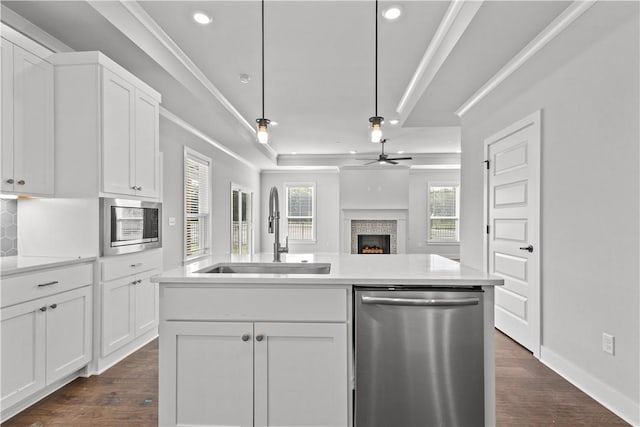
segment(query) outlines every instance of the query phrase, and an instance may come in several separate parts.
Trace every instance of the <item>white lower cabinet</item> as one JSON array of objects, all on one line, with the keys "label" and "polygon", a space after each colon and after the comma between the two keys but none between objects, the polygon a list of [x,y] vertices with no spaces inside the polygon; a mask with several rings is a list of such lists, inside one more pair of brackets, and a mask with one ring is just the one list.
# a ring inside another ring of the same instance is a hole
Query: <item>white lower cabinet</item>
[{"label": "white lower cabinet", "polygon": [[1,340],[2,372],[0,405],[3,409],[8,408],[43,388],[85,366],[91,359],[91,315],[92,293],[91,286],[86,286],[77,289],[3,308],[1,312]]},{"label": "white lower cabinet", "polygon": [[161,425],[311,426],[343,426],[347,424],[347,393],[346,324],[286,323],[168,322],[163,331],[161,354],[176,358],[167,360],[164,366],[172,371],[167,377],[169,384],[162,384],[160,388],[174,391],[174,395],[166,398],[176,402],[174,412],[165,414],[171,418],[161,419]]}]

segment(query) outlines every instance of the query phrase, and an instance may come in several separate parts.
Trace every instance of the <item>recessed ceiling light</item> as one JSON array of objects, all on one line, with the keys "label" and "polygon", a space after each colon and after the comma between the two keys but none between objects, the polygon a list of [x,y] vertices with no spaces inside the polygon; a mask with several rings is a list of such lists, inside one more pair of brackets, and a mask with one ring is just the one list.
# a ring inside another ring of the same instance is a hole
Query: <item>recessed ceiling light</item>
[{"label": "recessed ceiling light", "polygon": [[396,154],[402,154],[406,152],[404,150],[400,150],[396,152],[398,153]]},{"label": "recessed ceiling light", "polygon": [[240,75],[239,73],[239,79],[241,83],[246,84],[250,81],[250,77],[249,75],[245,73],[241,73]]},{"label": "recessed ceiling light", "polygon": [[296,155],[298,153],[294,151],[290,153],[293,155]]},{"label": "recessed ceiling light", "polygon": [[354,150],[350,150],[349,153],[351,154],[355,154],[358,152]]},{"label": "recessed ceiling light", "polygon": [[388,122],[392,125],[397,125],[399,122],[399,120],[397,119],[392,119]]},{"label": "recessed ceiling light", "polygon": [[400,17],[402,13],[402,8],[398,5],[393,5],[386,8],[382,11],[382,16],[388,20],[394,20]]},{"label": "recessed ceiling light", "polygon": [[279,122],[271,120],[270,123],[270,125],[274,126],[278,126]]},{"label": "recessed ceiling light", "polygon": [[201,12],[197,12],[193,14],[193,19],[198,23],[202,25],[206,25],[212,22],[212,18],[207,15]]}]

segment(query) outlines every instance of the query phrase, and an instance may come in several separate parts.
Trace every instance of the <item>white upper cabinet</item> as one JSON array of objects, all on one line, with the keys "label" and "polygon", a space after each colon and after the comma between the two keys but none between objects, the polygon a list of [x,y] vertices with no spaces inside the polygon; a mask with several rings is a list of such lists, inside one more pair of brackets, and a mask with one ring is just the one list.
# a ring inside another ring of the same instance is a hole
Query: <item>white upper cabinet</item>
[{"label": "white upper cabinet", "polygon": [[[113,197],[128,196],[134,198],[159,199],[159,112],[160,94],[117,64],[99,52],[73,52],[56,54],[52,60],[55,66],[57,162],[58,168],[57,181],[61,195],[76,194],[90,195],[97,193],[102,196]],[[83,175],[82,183],[75,178]]]},{"label": "white upper cabinet", "polygon": [[54,74],[52,64],[41,57],[3,38],[2,45],[2,191],[24,194],[51,195],[54,191]]}]

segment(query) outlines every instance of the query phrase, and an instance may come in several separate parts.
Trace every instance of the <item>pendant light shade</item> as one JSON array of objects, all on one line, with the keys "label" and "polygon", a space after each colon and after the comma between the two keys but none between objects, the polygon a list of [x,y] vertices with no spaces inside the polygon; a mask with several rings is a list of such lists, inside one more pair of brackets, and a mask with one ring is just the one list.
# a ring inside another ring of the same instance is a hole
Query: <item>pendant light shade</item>
[{"label": "pendant light shade", "polygon": [[262,56],[262,61],[261,59],[262,66],[262,117],[255,120],[258,124],[257,135],[258,142],[262,144],[267,144],[269,140],[268,129],[269,119],[265,118],[264,110],[264,103],[265,105],[264,96],[264,29],[264,0],[261,0],[261,34]]},{"label": "pendant light shade", "polygon": [[370,141],[374,143],[379,143],[383,140],[382,125],[385,119],[378,115],[378,0],[376,0],[375,3],[375,116],[369,118],[369,122],[371,123],[370,136],[371,136]]}]

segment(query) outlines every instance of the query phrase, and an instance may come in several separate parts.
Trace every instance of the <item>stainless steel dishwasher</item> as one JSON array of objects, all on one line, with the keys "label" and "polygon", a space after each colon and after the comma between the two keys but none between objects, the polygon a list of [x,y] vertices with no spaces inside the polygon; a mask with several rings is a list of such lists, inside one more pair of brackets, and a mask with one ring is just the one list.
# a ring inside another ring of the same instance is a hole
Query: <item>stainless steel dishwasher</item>
[{"label": "stainless steel dishwasher", "polygon": [[404,427],[459,426],[472,427],[484,425],[484,356],[483,333],[483,291],[479,288],[355,288],[355,427]]}]

